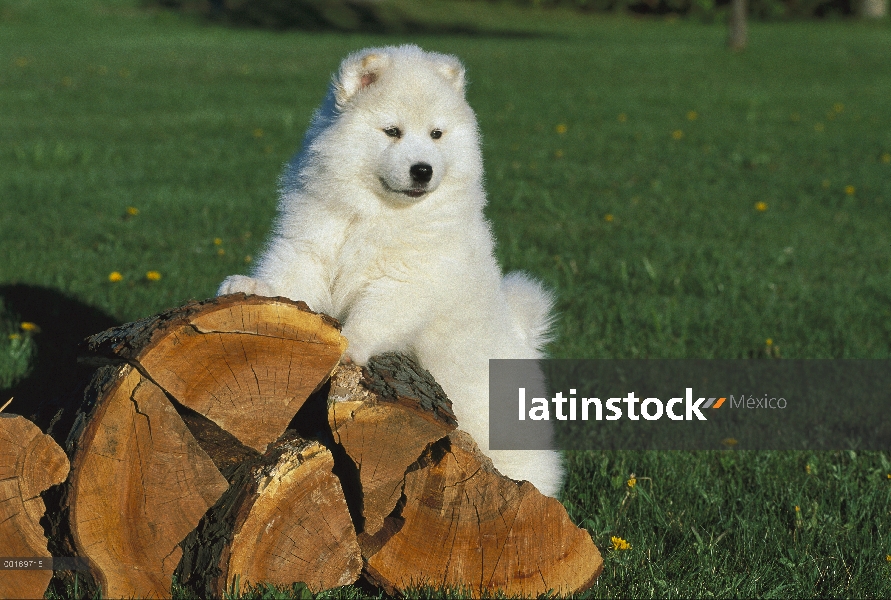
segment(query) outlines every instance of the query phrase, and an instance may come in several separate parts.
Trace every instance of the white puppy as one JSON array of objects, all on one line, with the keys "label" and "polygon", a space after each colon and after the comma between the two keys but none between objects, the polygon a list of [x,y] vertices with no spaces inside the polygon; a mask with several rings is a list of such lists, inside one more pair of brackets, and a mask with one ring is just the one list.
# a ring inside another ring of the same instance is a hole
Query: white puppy
[{"label": "white puppy", "polygon": [[283,176],[278,220],[274,234],[251,277],[231,276],[222,283],[218,294],[241,292],[303,300],[313,309],[341,319],[350,359],[362,366],[371,356],[391,350],[411,354],[435,377],[451,400],[460,428],[469,432],[503,475],[532,482],[544,494],[555,496],[561,487],[563,471],[559,454],[553,451],[488,451],[488,359],[493,358],[538,358],[550,325],[551,298],[538,283],[517,272],[503,277],[493,254],[494,242],[483,212],[485,201],[479,136],[475,116],[464,97],[464,68],[456,58],[408,46],[367,49],[345,58],[324,103],[315,115],[301,151],[292,161]]}]

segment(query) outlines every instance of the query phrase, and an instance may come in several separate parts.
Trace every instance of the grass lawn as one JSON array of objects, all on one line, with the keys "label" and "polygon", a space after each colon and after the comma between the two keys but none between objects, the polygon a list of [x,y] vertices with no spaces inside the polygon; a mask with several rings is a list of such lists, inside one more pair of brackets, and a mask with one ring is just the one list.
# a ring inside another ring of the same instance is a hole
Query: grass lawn
[{"label": "grass lawn", "polygon": [[[143,8],[136,0],[0,0],[0,389],[0,405],[15,393],[10,411],[29,415],[42,395],[60,394],[76,384],[72,346],[81,336],[197,298],[211,297],[224,276],[245,271],[262,247],[275,213],[277,176],[296,147],[342,56],[364,46],[410,42],[462,57],[468,68],[470,102],[478,114],[484,140],[489,206],[503,266],[530,271],[557,291],[560,320],[551,356],[581,358],[891,358],[891,25],[842,22],[751,24],[750,50],[738,55],[725,50],[723,25],[517,10],[489,3],[470,5],[431,0],[425,10],[437,20],[478,18],[490,33],[403,35],[271,32],[212,25],[195,18]],[[660,596],[891,597],[891,449],[883,453],[701,452],[591,452],[570,454],[564,502],[576,522],[590,530],[607,563],[591,597]],[[631,549],[612,550],[611,537],[626,539]],[[21,321],[36,323],[39,330],[21,330]]]}]

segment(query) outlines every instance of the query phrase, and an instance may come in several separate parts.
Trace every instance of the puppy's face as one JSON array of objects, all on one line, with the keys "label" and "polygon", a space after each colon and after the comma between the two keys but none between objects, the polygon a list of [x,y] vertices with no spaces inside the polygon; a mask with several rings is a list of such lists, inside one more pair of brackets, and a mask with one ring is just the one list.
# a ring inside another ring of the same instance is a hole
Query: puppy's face
[{"label": "puppy's face", "polygon": [[433,114],[426,118],[424,114],[406,114],[402,116],[380,115],[375,132],[379,138],[374,144],[377,150],[372,170],[380,185],[380,192],[391,199],[400,202],[414,202],[437,189],[450,165],[447,159],[449,141],[443,117],[437,120]]},{"label": "puppy's face", "polygon": [[348,123],[348,133],[354,147],[344,150],[356,153],[362,164],[360,171],[366,185],[385,201],[397,204],[408,204],[420,202],[435,193],[437,189],[453,180],[472,180],[479,177],[481,171],[475,118],[463,96],[463,70],[453,58],[421,52],[383,49],[365,57],[364,62],[358,59],[358,88],[343,99],[343,117]]}]

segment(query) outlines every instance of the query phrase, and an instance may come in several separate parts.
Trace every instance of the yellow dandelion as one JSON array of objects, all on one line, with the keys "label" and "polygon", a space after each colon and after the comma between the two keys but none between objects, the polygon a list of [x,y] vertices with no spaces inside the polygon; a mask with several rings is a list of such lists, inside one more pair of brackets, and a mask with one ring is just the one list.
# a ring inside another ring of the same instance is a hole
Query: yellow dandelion
[{"label": "yellow dandelion", "polygon": [[246,263],[250,263],[252,260],[252,256],[250,255],[246,255],[244,258],[244,262]]},{"label": "yellow dandelion", "polygon": [[800,121],[800,114],[796,112],[792,112],[790,116],[790,120],[794,122],[796,122]]},{"label": "yellow dandelion", "polygon": [[564,134],[566,133],[568,128],[566,124],[561,123],[557,125],[555,129],[558,134]]},{"label": "yellow dandelion", "polygon": [[692,110],[688,112],[686,116],[689,121],[695,121],[698,117],[698,113],[695,111],[692,111]]},{"label": "yellow dandelion", "polygon": [[891,473],[888,473],[886,476],[887,479],[891,480]]},{"label": "yellow dandelion", "polygon": [[800,508],[797,504],[794,508],[795,512],[798,513],[800,512]]},{"label": "yellow dandelion", "polygon": [[850,196],[855,194],[856,190],[855,186],[851,185],[847,185],[844,190],[846,195]]},{"label": "yellow dandelion", "polygon": [[826,129],[823,123],[816,123],[814,126],[814,130],[817,132],[822,132]]},{"label": "yellow dandelion", "polygon": [[261,128],[257,128],[253,130],[253,135],[255,138],[259,138],[263,137],[265,131]]},{"label": "yellow dandelion", "polygon": [[631,545],[625,540],[620,537],[616,536],[612,536],[610,540],[614,551],[623,551],[631,549]]},{"label": "yellow dandelion", "polygon": [[772,338],[767,338],[765,341],[765,342],[768,347],[773,345],[773,341]]},{"label": "yellow dandelion", "polygon": [[20,322],[20,329],[27,332],[36,333],[40,333],[40,327],[36,324],[32,322]]},{"label": "yellow dandelion", "polygon": [[161,273],[157,271],[148,271],[146,274],[146,278],[150,281],[157,281],[161,279],[162,277]]},{"label": "yellow dandelion", "polygon": [[131,216],[135,216],[139,214],[141,212],[136,208],[131,206],[126,209],[126,213]]},{"label": "yellow dandelion", "polygon": [[881,158],[881,162],[885,163],[886,164],[891,164],[891,153],[887,153],[882,154]]},{"label": "yellow dandelion", "polygon": [[766,211],[768,208],[767,202],[759,201],[754,206],[755,210],[762,212]]},{"label": "yellow dandelion", "polygon": [[108,276],[108,280],[113,283],[122,281],[123,277],[121,273],[117,271],[112,271]]},{"label": "yellow dandelion", "polygon": [[120,68],[119,73],[120,77],[125,78],[126,78],[130,76],[130,72],[129,70],[125,68]]},{"label": "yellow dandelion", "polygon": [[836,102],[833,106],[833,110],[835,113],[839,113],[843,112],[844,108],[844,104]]},{"label": "yellow dandelion", "polygon": [[684,134],[682,130],[674,130],[671,135],[674,140],[679,140],[683,138]]},{"label": "yellow dandelion", "polygon": [[218,248],[217,253],[220,257],[221,256],[225,255],[225,250],[222,248]]},{"label": "yellow dandelion", "polygon": [[891,563],[891,554],[887,554],[885,558],[886,562]]},{"label": "yellow dandelion", "polygon": [[28,66],[31,62],[30,58],[24,57],[17,57],[15,60],[16,67],[17,66],[21,68]]},{"label": "yellow dandelion", "polygon": [[826,179],[824,179],[823,181],[822,179],[821,185],[823,189],[827,189],[829,188],[831,184],[830,180]]},{"label": "yellow dandelion", "polygon": [[617,116],[617,120],[620,122],[624,122],[623,123],[627,121],[627,117],[626,113],[621,113]]},{"label": "yellow dandelion", "polygon": [[811,474],[812,470],[811,466],[808,464],[807,466],[806,464],[805,470],[807,474]]},{"label": "yellow dandelion", "polygon": [[558,158],[562,158],[564,155],[564,151],[559,149],[555,151],[555,157]]},{"label": "yellow dandelion", "polygon": [[223,242],[221,238],[213,238],[215,239],[213,241],[214,245],[218,246],[222,245]]},{"label": "yellow dandelion", "polygon": [[21,335],[17,333],[11,333],[13,334],[9,334],[8,338],[13,341],[22,339],[21,338]]},{"label": "yellow dandelion", "polygon": [[73,83],[73,79],[69,76],[64,76],[61,81],[62,85],[66,87],[70,87]]},{"label": "yellow dandelion", "polygon": [[722,440],[722,444],[729,447],[732,447],[738,444],[738,441],[734,438],[724,438],[726,439]]},{"label": "yellow dandelion", "polygon": [[614,220],[614,216],[611,214],[607,214],[604,216],[604,220],[607,222],[613,222]]},{"label": "yellow dandelion", "polygon": [[627,480],[627,486],[630,488],[634,488],[636,484],[637,480],[635,477],[632,477]]}]

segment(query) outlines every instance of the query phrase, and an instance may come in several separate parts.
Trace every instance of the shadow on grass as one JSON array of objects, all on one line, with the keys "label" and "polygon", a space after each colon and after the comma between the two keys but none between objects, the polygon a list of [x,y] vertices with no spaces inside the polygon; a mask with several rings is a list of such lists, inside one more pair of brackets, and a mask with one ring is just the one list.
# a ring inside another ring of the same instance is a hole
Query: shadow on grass
[{"label": "shadow on grass", "polygon": [[[39,325],[40,332],[34,336],[37,352],[30,374],[9,389],[0,390],[0,397],[4,401],[10,397],[15,398],[7,411],[25,416],[46,432],[54,417],[80,385],[86,382],[94,369],[77,365],[77,344],[86,337],[119,324],[117,320],[100,310],[50,288],[22,284],[0,285],[0,294],[6,307],[26,321]],[[63,441],[68,432],[60,425],[51,432],[58,441]]]},{"label": "shadow on grass", "polygon": [[223,1],[187,0],[146,0],[146,5],[162,7],[196,15],[205,15],[212,21],[239,27],[285,30],[349,33],[433,35],[457,35],[517,38],[545,37],[552,35],[533,31],[525,31],[487,27],[467,22],[445,22],[434,17],[427,20],[406,13],[397,6],[383,1],[361,0],[229,0]]}]

